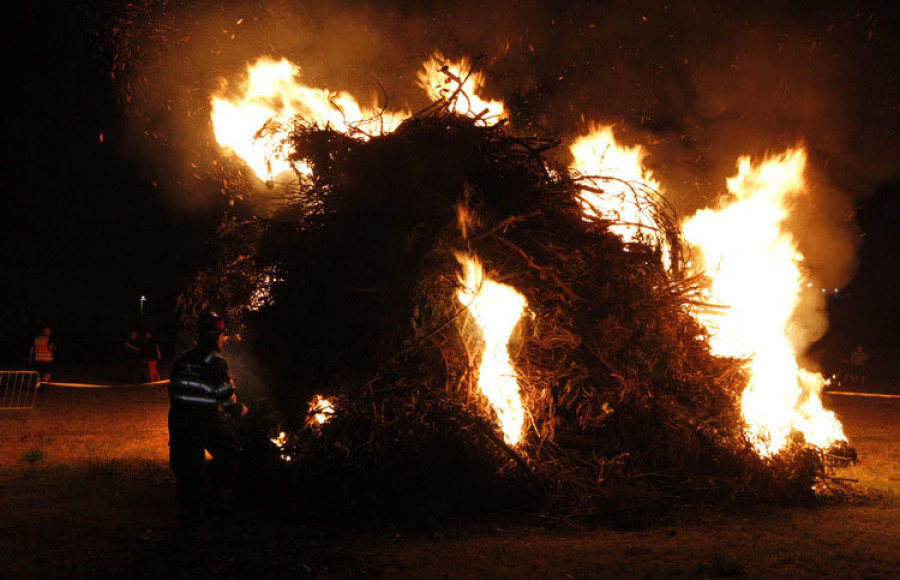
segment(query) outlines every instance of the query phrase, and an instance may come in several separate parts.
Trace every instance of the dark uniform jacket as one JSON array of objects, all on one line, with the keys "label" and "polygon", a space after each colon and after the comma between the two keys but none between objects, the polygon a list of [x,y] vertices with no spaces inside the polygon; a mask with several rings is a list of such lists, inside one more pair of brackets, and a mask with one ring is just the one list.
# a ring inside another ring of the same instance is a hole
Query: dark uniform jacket
[{"label": "dark uniform jacket", "polygon": [[170,402],[173,409],[222,410],[231,414],[241,411],[235,395],[235,391],[229,376],[227,362],[210,346],[199,346],[182,355],[173,367],[168,388]]}]

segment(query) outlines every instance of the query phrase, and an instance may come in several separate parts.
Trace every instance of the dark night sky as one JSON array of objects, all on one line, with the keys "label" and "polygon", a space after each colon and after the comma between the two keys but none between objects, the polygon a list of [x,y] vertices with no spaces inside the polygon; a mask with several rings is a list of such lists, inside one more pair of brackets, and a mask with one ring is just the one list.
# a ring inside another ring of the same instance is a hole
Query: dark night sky
[{"label": "dark night sky", "polygon": [[[837,349],[854,342],[869,343],[881,358],[897,352],[894,337],[900,328],[900,262],[898,252],[900,174],[900,42],[895,15],[887,2],[763,2],[718,13],[718,3],[614,3],[602,8],[592,2],[462,2],[451,17],[442,4],[397,1],[350,10],[345,3],[292,3],[138,2],[134,10],[114,2],[20,9],[4,19],[18,34],[5,34],[5,77],[4,188],[0,210],[0,347],[21,344],[46,324],[71,339],[120,336],[137,317],[140,293],[148,295],[148,312],[162,333],[172,333],[174,297],[209,258],[215,229],[225,205],[215,176],[203,165],[192,181],[190,162],[209,163],[208,128],[184,122],[201,107],[214,80],[264,52],[307,60],[310,73],[324,84],[353,88],[345,78],[373,63],[358,55],[385,51],[378,68],[356,75],[370,84],[373,75],[391,91],[412,83],[409,66],[433,48],[466,53],[485,52],[502,96],[532,129],[566,136],[584,117],[620,120],[636,140],[657,144],[650,157],[657,174],[685,195],[675,203],[695,208],[711,197],[710,184],[729,172],[741,138],[752,144],[774,135],[773,148],[807,136],[812,159],[857,208],[862,243],[859,269],[835,315],[830,339]],[[245,18],[246,36],[230,43],[215,35],[236,18]],[[806,63],[800,72],[778,69],[781,58]],[[115,54],[129,64],[115,79],[110,75]],[[309,39],[292,27],[292,18],[311,23]],[[174,106],[170,116],[160,112],[161,93]],[[360,34],[347,46],[346,27]],[[772,92],[781,92],[773,105],[764,104]],[[154,35],[156,17],[168,25]]]},{"label": "dark night sky", "polygon": [[28,42],[15,41],[6,51],[21,57],[7,60],[4,156],[5,181],[0,232],[0,272],[5,281],[0,292],[0,345],[20,345],[44,325],[52,325],[60,341],[81,342],[97,338],[117,339],[140,318],[140,294],[146,294],[145,319],[165,334],[172,334],[175,296],[208,257],[219,213],[178,211],[153,185],[155,168],[141,157],[118,86],[110,77],[109,64],[86,33],[86,16],[76,5],[53,8],[30,8],[14,20]]}]

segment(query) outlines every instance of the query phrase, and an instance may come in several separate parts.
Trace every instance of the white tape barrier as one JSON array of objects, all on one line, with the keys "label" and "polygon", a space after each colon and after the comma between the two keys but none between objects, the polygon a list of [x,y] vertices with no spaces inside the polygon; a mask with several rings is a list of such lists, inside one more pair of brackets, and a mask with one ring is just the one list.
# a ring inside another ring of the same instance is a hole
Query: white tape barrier
[{"label": "white tape barrier", "polygon": [[59,382],[51,382],[41,383],[42,385],[47,386],[70,388],[110,389],[149,387],[167,385],[170,381],[167,379],[158,381],[145,383],[128,383],[106,384],[75,383]]},{"label": "white tape barrier", "polygon": [[864,397],[877,398],[896,399],[900,399],[900,395],[896,395],[873,393],[845,392],[847,391],[824,391],[824,394],[830,395],[851,396]]}]

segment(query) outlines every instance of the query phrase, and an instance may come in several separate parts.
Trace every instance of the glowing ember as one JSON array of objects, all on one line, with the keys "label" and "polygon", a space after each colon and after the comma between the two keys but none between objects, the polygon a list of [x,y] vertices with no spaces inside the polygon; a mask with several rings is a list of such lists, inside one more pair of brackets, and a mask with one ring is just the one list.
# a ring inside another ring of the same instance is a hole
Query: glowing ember
[{"label": "glowing ember", "polygon": [[586,177],[584,183],[589,189],[583,189],[580,196],[586,213],[616,222],[610,226],[610,230],[620,236],[627,242],[635,242],[660,229],[653,219],[651,190],[661,191],[661,186],[654,180],[650,171],[644,168],[643,161],[646,154],[641,146],[629,147],[618,144],[613,135],[612,126],[598,126],[587,135],[578,138],[570,147],[574,160],[569,169]]},{"label": "glowing ember", "polygon": [[335,409],[333,403],[320,395],[315,395],[309,404],[309,409],[308,413],[311,417],[311,421],[320,426],[325,424],[332,418],[335,413]]},{"label": "glowing ember", "polygon": [[249,165],[260,179],[271,180],[287,170],[309,175],[309,167],[303,165],[295,166],[288,161],[289,150],[286,141],[293,118],[298,116],[308,123],[330,128],[366,140],[370,135],[391,132],[409,113],[381,113],[375,106],[364,110],[348,92],[338,92],[307,86],[299,81],[300,69],[288,60],[275,61],[267,58],[261,58],[248,67],[248,76],[239,95],[233,98],[227,98],[227,84],[223,81],[220,93],[212,98],[212,121],[216,140],[221,146],[237,155]]},{"label": "glowing ember", "polygon": [[488,125],[496,124],[506,114],[503,102],[482,99],[478,94],[484,86],[485,78],[481,72],[472,72],[472,65],[466,58],[455,62],[446,60],[440,52],[436,52],[423,66],[418,75],[418,83],[434,101],[454,99],[449,110],[458,114],[472,116],[483,121]]},{"label": "glowing ember", "polygon": [[249,304],[247,308],[251,311],[255,312],[274,303],[272,292],[275,285],[283,280],[278,274],[276,266],[269,266],[264,269],[257,279],[255,287],[249,299]]},{"label": "glowing ember", "polygon": [[478,372],[478,386],[496,412],[506,442],[512,445],[518,444],[522,434],[525,413],[519,390],[516,372],[511,362],[508,347],[509,337],[525,310],[527,304],[523,295],[511,287],[488,279],[480,261],[473,257],[462,255],[456,255],[465,272],[458,278],[461,285],[457,294],[459,301],[467,307],[483,335],[484,347]]},{"label": "glowing ember", "polygon": [[287,435],[285,431],[281,431],[278,436],[274,438],[270,438],[270,441],[276,448],[281,449],[283,448],[287,441]]},{"label": "glowing ember", "polygon": [[822,408],[820,398],[825,381],[821,375],[800,369],[794,355],[809,345],[792,343],[788,335],[789,325],[801,299],[800,288],[808,283],[800,267],[803,260],[791,235],[782,228],[792,198],[803,193],[805,186],[803,175],[807,156],[801,148],[753,165],[748,157],[739,159],[737,176],[728,180],[728,188],[732,195],[717,209],[702,210],[684,224],[685,238],[702,252],[703,267],[712,280],[709,301],[726,307],[722,313],[697,313],[698,319],[712,332],[711,344],[716,355],[753,358],[749,364],[750,382],[742,396],[742,409],[749,435],[760,455],[772,455],[784,447],[792,430],[802,431],[807,442],[820,447],[845,439],[840,423],[832,413]]},{"label": "glowing ember", "polygon": [[279,452],[279,458],[286,463],[290,463],[293,459],[291,455],[285,451],[285,447],[288,442],[288,436],[286,432],[282,431],[277,435],[279,436],[270,439],[271,442]]}]

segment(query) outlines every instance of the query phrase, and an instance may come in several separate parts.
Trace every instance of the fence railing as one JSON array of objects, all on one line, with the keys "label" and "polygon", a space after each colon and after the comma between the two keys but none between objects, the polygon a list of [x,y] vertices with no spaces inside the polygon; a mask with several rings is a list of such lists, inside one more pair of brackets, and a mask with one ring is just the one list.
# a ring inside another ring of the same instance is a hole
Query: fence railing
[{"label": "fence railing", "polygon": [[34,405],[39,384],[39,374],[34,371],[0,371],[0,410],[31,410]]}]

